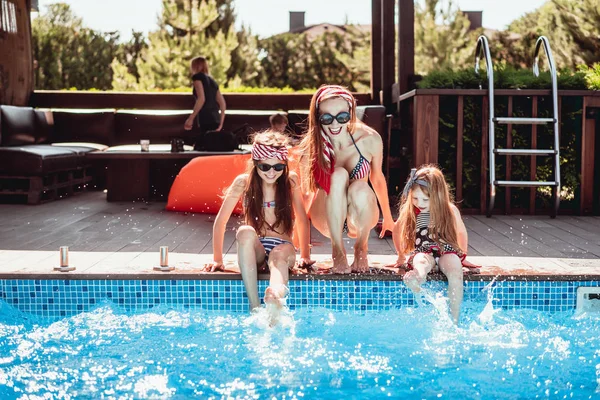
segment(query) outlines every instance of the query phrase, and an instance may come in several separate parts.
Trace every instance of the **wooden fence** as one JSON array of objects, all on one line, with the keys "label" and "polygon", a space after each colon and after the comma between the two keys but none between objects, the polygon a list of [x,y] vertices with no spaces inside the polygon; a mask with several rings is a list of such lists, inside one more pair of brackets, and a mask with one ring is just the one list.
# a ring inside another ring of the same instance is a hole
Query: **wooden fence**
[{"label": "wooden fence", "polygon": [[[461,202],[464,198],[464,171],[463,171],[465,139],[466,135],[477,136],[481,144],[480,151],[479,186],[481,190],[478,207],[474,207],[465,211],[484,214],[489,194],[488,181],[488,101],[487,90],[415,89],[400,96],[400,108],[406,111],[400,114],[407,117],[403,125],[412,135],[412,165],[416,166],[428,163],[438,164],[441,150],[440,130],[446,127],[440,112],[440,102],[452,98],[456,103],[454,120],[456,149],[454,153],[456,169],[454,183],[456,201]],[[572,210],[560,210],[564,213],[598,214],[599,203],[596,167],[600,160],[595,156],[600,143],[595,143],[600,121],[596,108],[600,107],[600,92],[580,90],[559,90],[559,121],[562,127],[563,104],[574,101],[581,102],[580,112],[576,112],[580,126],[577,139],[580,154],[577,167],[579,177],[575,193],[576,207]],[[544,99],[551,98],[550,90],[495,90],[495,104],[501,98],[506,98],[506,115],[496,112],[496,116],[513,116],[513,104],[525,97],[531,102],[530,117],[537,117],[539,104]],[[465,100],[474,98],[480,103],[480,132],[469,131],[465,127]],[[529,189],[528,213],[547,212],[536,207],[536,188]],[[511,188],[506,188],[504,195],[504,210],[495,211],[508,213],[524,211],[515,210],[511,205]],[[530,148],[537,148],[538,142],[537,126],[533,125],[531,129]],[[511,156],[507,158],[502,172],[508,181],[512,174]],[[536,157],[532,156],[530,163],[530,180],[536,180]],[[506,131],[506,146],[511,147],[513,138],[513,127],[508,125]]]}]

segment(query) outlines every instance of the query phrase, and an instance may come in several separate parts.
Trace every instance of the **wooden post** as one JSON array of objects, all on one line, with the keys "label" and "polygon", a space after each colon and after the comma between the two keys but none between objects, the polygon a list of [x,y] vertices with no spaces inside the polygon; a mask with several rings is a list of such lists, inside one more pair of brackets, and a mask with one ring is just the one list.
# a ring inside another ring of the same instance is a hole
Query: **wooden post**
[{"label": "wooden post", "polygon": [[382,27],[381,0],[372,0],[372,13],[371,36],[371,79],[370,77],[371,85],[371,104],[380,104],[380,95],[382,79],[381,77],[382,67],[382,50],[381,46],[382,40]]},{"label": "wooden post", "polygon": [[[530,158],[530,181],[537,181],[537,158],[534,154]],[[535,214],[535,204],[537,189],[535,186],[530,188],[529,211],[530,216]],[[537,125],[533,124],[531,127],[531,149],[537,149]],[[532,96],[532,117],[536,118],[538,114],[538,96]]]},{"label": "wooden post", "polygon": [[583,96],[583,115],[582,128],[581,151],[581,171],[580,194],[580,214],[591,214],[593,209],[594,181],[594,172],[595,128],[595,119],[587,118],[587,107],[600,107],[600,98]]},{"label": "wooden post", "polygon": [[420,95],[414,97],[414,119],[415,123],[414,128],[413,155],[414,164],[417,169],[420,165],[438,162],[439,119],[439,95]]},{"label": "wooden post", "polygon": [[396,99],[392,99],[392,87],[394,82],[395,60],[395,31],[394,22],[395,0],[381,0],[381,10],[382,16],[381,37],[382,47],[381,58],[382,71],[381,75],[382,103],[386,108],[386,112],[391,113],[394,111],[393,104],[399,101]]},{"label": "wooden post", "polygon": [[399,15],[398,22],[398,81],[400,94],[405,93],[412,89],[412,82],[414,78],[414,0],[398,0],[398,11]]},{"label": "wooden post", "polygon": [[456,158],[456,189],[455,198],[458,205],[463,199],[463,176],[462,178],[463,171],[463,148],[464,114],[464,96],[458,96],[457,111],[457,138],[456,151],[457,149]]},{"label": "wooden post", "polygon": [[[511,188],[507,186],[503,189],[505,189],[505,214],[511,214]],[[510,150],[513,146],[512,128],[512,124],[506,124],[507,134],[507,139],[506,148]],[[506,155],[506,180],[511,180],[512,174],[512,159],[510,155]],[[508,96],[508,103],[507,116],[512,118],[513,114],[513,96]]]},{"label": "wooden post", "polygon": [[15,5],[12,7],[2,7],[2,21],[0,35],[0,104],[23,106],[28,105],[29,98],[33,90],[33,80],[32,39],[30,21],[30,0],[14,0],[5,4]]},{"label": "wooden post", "polygon": [[489,194],[488,180],[489,174],[489,160],[488,156],[489,136],[489,112],[488,97],[483,95],[482,100],[482,130],[481,169],[480,183],[481,187],[480,202],[480,214],[486,214],[487,206],[487,198]]}]

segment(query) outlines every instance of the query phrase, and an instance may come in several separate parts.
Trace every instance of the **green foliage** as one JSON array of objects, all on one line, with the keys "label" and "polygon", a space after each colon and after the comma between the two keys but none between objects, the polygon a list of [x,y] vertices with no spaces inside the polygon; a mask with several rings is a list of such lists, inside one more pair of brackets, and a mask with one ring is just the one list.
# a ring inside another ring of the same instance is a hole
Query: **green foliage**
[{"label": "green foliage", "polygon": [[509,24],[508,31],[492,39],[493,53],[497,59],[505,61],[509,65],[528,67],[532,65],[535,42],[540,35],[545,35],[549,39],[556,63],[560,66],[574,68],[580,64],[590,65],[595,62],[600,61],[600,3],[596,0],[550,0],[533,12],[527,14]]},{"label": "green foliage", "polygon": [[35,87],[39,89],[54,90],[76,87],[80,89],[97,88],[105,90],[112,88],[112,72],[110,64],[116,54],[118,34],[114,33],[103,34],[84,27],[80,18],[76,17],[69,5],[62,3],[48,5],[47,11],[42,14],[32,21],[32,42],[34,61]]},{"label": "green foliage", "polygon": [[[232,51],[239,45],[234,31],[231,1],[201,0],[163,0],[163,8],[159,23],[159,29],[149,34],[147,48],[142,50],[136,64],[139,76],[135,90],[167,89],[191,85],[189,65],[192,58],[201,55],[208,58],[210,66],[210,73],[217,82],[226,82]],[[131,82],[130,77],[120,76],[122,69],[113,64],[114,70],[119,72],[119,81],[114,82],[115,88],[122,87],[124,82]]]},{"label": "green foliage", "polygon": [[[427,89],[437,88],[440,89],[471,89],[488,88],[487,75],[485,71],[480,71],[480,75],[475,74],[474,69],[451,70],[437,70],[433,71],[416,84],[418,88]],[[551,78],[549,72],[541,72],[537,78],[531,70],[519,69],[515,69],[511,67],[500,66],[494,70],[494,89],[546,89],[551,88]],[[585,73],[581,70],[575,72],[568,69],[565,69],[558,72],[558,77],[557,81],[559,89],[580,89],[584,90],[590,88],[586,83]]]},{"label": "green foliage", "polygon": [[600,90],[600,63],[596,63],[590,67],[582,66],[578,67],[579,72],[583,74],[587,85],[590,90]]},{"label": "green foliage", "polygon": [[288,86],[296,90],[311,87],[317,87],[324,83],[333,83],[348,86],[352,91],[369,84],[368,62],[354,63],[349,60],[357,55],[365,56],[365,48],[369,46],[368,36],[353,27],[346,27],[344,34],[336,32],[327,32],[316,38],[309,37],[306,33],[297,34],[291,33],[280,34],[260,41],[259,45],[264,55],[261,61],[262,71],[260,85],[279,87]]},{"label": "green foliage", "polygon": [[481,30],[469,30],[470,23],[466,16],[456,8],[451,0],[426,0],[424,4],[415,3],[415,70],[417,74],[426,74],[436,69],[455,68],[464,68],[473,60],[473,46]]}]

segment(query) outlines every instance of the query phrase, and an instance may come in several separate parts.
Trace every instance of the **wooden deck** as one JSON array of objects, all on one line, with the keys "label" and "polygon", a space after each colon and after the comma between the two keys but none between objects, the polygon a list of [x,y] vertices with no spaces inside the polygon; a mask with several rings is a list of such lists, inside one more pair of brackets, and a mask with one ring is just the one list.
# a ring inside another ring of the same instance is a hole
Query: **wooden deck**
[{"label": "wooden deck", "polygon": [[[187,279],[239,279],[239,275],[200,273],[202,266],[211,261],[213,215],[169,212],[164,210],[165,203],[108,203],[104,192],[87,192],[68,198],[37,206],[17,205],[0,205],[0,279],[19,278],[54,279],[58,278],[83,279],[154,279],[158,278]],[[480,274],[467,279],[490,279],[495,276],[506,279],[600,279],[600,217],[584,217],[562,216],[554,219],[544,216],[497,216],[489,219],[484,216],[464,216],[469,235],[469,260],[483,266]],[[373,230],[369,245],[371,265],[376,268],[395,262],[396,257],[391,238],[379,239]],[[331,264],[329,241],[313,229],[312,234],[312,255],[320,265]],[[238,219],[232,218],[225,240],[227,270],[235,271],[235,230],[239,223]],[[77,267],[75,272],[64,273],[52,271],[59,261],[58,250],[60,246],[70,246],[70,265]],[[159,260],[158,253],[159,246],[169,246],[169,263],[177,268],[169,274],[152,270]],[[396,275],[364,275],[365,279],[402,279]],[[337,279],[357,279],[356,275],[346,276],[328,276]],[[350,255],[352,242],[348,240],[347,245]]]}]

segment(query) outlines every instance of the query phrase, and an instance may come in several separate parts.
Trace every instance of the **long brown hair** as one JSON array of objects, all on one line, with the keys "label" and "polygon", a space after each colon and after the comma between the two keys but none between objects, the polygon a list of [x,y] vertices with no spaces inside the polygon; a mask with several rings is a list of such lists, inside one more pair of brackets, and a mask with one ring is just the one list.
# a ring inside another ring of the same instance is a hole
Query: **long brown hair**
[{"label": "long brown hair", "polygon": [[412,203],[412,190],[418,186],[429,199],[430,220],[428,230],[433,239],[440,242],[448,244],[464,252],[468,249],[460,249],[458,244],[457,231],[454,214],[451,207],[453,200],[442,172],[436,165],[429,165],[421,166],[415,175],[415,179],[427,182],[427,187],[419,185],[418,183],[413,183],[408,193],[403,194],[400,202],[398,223],[400,224],[400,241],[403,248],[399,249],[401,254],[407,254],[415,249],[416,231],[416,217],[415,208]]},{"label": "long brown hair", "polygon": [[[334,92],[339,91],[344,92],[353,99],[349,110],[351,117],[347,128],[350,134],[354,133],[359,122],[356,115],[356,101],[351,93],[344,87],[336,85],[322,85],[315,93],[312,97],[308,119],[308,128],[300,145],[302,156],[308,158],[307,162],[302,162],[302,174],[304,178],[304,182],[310,190],[314,192],[318,189],[315,179],[312,173],[312,166],[316,163],[324,170],[328,170],[329,166],[324,156],[324,143],[320,133],[321,127],[319,121],[319,105],[316,101],[325,90]],[[332,95],[323,97],[320,102],[334,98],[343,98],[333,93]]]},{"label": "long brown hair", "polygon": [[[259,176],[255,161],[250,159],[247,170],[248,178],[243,198],[243,202],[245,223],[253,227],[260,236],[264,236],[265,229],[268,225],[265,220],[263,203],[264,201],[262,184],[264,180]],[[270,228],[281,234],[291,234],[293,229],[294,215],[292,201],[292,190],[289,175],[289,167],[285,167],[282,174],[276,181],[275,210],[276,221]],[[253,142],[275,147],[287,146],[288,142],[288,137],[281,133],[273,130],[267,130],[258,133],[253,137]]]}]

